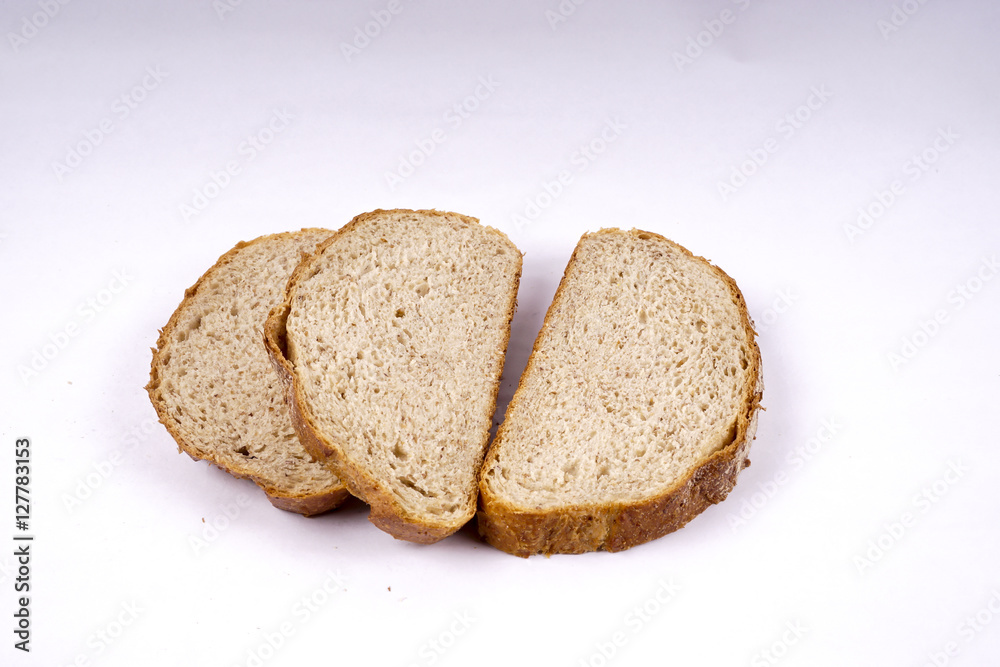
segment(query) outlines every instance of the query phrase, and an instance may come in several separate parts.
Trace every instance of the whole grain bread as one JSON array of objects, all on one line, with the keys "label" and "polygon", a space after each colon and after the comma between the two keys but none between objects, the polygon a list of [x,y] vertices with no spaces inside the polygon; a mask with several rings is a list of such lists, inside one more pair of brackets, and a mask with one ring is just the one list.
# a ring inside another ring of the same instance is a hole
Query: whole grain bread
[{"label": "whole grain bread", "polygon": [[298,265],[287,286],[283,302],[272,311],[264,330],[268,351],[285,384],[295,427],[308,450],[331,465],[353,494],[371,505],[371,522],[397,538],[430,544],[454,532],[476,513],[477,476],[488,440],[521,269],[521,254],[504,234],[464,215],[434,211],[379,210],[356,217]]},{"label": "whole grain bread", "polygon": [[194,458],[208,461],[238,477],[250,479],[262,488],[274,506],[309,516],[334,508],[349,495],[343,483],[327,467],[314,460],[296,437],[280,383],[270,364],[262,340],[262,328],[269,310],[280,301],[286,282],[302,256],[333,233],[327,229],[307,229],[297,232],[276,234],[241,243],[222,256],[190,289],[161,332],[153,355],[147,392],[160,420],[182,450]]},{"label": "whole grain bread", "polygon": [[680,528],[711,504],[722,502],[747,464],[763,388],[759,351],[744,299],[734,281],[717,267],[661,236],[638,230],[608,229],[584,236],[577,245],[545,319],[520,382],[481,469],[479,529],[487,541],[503,551],[519,555],[625,550]]}]

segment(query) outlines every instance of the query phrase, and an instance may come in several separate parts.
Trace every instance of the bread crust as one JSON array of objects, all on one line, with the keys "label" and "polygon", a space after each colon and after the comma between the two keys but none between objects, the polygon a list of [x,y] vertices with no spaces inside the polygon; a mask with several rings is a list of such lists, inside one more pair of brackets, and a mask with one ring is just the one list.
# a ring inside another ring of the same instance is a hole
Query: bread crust
[{"label": "bread crust", "polygon": [[[502,551],[522,557],[538,554],[579,553],[600,550],[616,552],[650,541],[681,528],[710,505],[723,501],[735,484],[739,473],[749,465],[749,447],[754,437],[763,389],[760,353],[755,340],[756,334],[742,294],[734,280],[718,267],[660,235],[640,230],[604,229],[582,237],[570,259],[531,352],[522,379],[532,372],[543,335],[562,303],[567,280],[584,239],[597,235],[626,233],[636,237],[655,238],[711,268],[729,287],[739,308],[750,348],[748,376],[731,442],[706,458],[662,493],[638,502],[625,503],[573,504],[548,511],[514,506],[493,494],[484,474],[496,457],[506,429],[506,420],[500,427],[480,470],[480,507],[477,518],[480,535],[489,543]],[[516,390],[507,410],[509,415],[520,400]]]},{"label": "bread crust", "polygon": [[319,514],[335,508],[351,495],[343,485],[322,493],[310,494],[292,494],[276,487],[267,480],[252,473],[247,467],[229,465],[219,460],[210,452],[199,452],[198,448],[184,438],[176,421],[168,412],[161,390],[161,373],[163,369],[163,362],[160,355],[166,346],[185,309],[201,288],[219,269],[231,263],[241,250],[256,243],[293,236],[302,232],[333,232],[317,228],[305,228],[298,232],[287,232],[262,236],[248,242],[241,241],[223,255],[200,277],[196,283],[185,291],[184,297],[164,327],[160,329],[156,347],[151,348],[152,356],[149,381],[145,388],[159,420],[177,443],[179,452],[187,453],[193,460],[204,460],[238,478],[250,480],[263,489],[272,505],[280,509],[309,516]]},{"label": "bread crust", "polygon": [[[317,427],[308,403],[296,381],[295,368],[287,355],[286,323],[299,282],[325,250],[339,239],[370,219],[388,214],[407,213],[436,217],[457,217],[467,223],[481,226],[486,232],[498,235],[516,249],[512,242],[500,231],[481,224],[478,219],[460,214],[433,210],[380,209],[358,216],[318,246],[312,256],[304,257],[289,279],[283,301],[272,309],[264,327],[265,346],[282,383],[291,412],[293,425],[303,444],[314,457],[327,463],[345,483],[350,492],[370,505],[369,521],[395,538],[422,544],[434,543],[455,532],[473,517],[476,511],[477,481],[475,477],[469,490],[468,509],[456,520],[448,522],[432,522],[408,512],[379,481],[347,457],[340,444],[325,436]],[[508,325],[501,352],[505,355],[510,335],[510,325],[516,306],[516,295],[521,272],[521,255],[518,250],[518,263],[511,287],[512,295],[507,314]],[[494,414],[500,378],[498,374],[490,402],[489,415]],[[480,447],[484,454],[489,435],[487,430]]]}]

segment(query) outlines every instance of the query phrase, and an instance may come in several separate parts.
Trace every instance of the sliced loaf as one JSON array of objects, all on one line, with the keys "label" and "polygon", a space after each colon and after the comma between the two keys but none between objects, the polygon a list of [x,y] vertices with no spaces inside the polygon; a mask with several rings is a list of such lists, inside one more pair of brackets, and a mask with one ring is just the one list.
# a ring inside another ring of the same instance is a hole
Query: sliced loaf
[{"label": "sliced loaf", "polygon": [[284,301],[273,310],[264,329],[269,351],[286,384],[295,426],[308,450],[331,465],[352,493],[371,505],[370,521],[396,538],[431,544],[455,531],[475,515],[477,476],[488,440],[521,269],[521,254],[505,235],[466,216],[435,211],[381,210],[356,217],[301,263],[288,283]]},{"label": "sliced loaf", "polygon": [[486,540],[500,549],[519,556],[627,549],[678,529],[711,504],[723,501],[746,464],[762,391],[759,350],[741,291],[723,271],[661,236],[647,232],[609,229],[583,236],[575,250],[537,338],[529,361],[481,470],[479,528]]},{"label": "sliced loaf", "polygon": [[269,362],[262,340],[263,324],[271,307],[280,301],[285,284],[303,254],[311,251],[334,232],[320,229],[306,229],[299,232],[276,234],[240,244],[222,256],[190,289],[161,332],[152,359],[150,379],[146,389],[160,419],[181,449],[195,459],[204,459],[240,478],[249,478],[262,487],[275,507],[311,516],[332,509],[350,494],[335,474],[308,454],[295,434],[280,383]]}]

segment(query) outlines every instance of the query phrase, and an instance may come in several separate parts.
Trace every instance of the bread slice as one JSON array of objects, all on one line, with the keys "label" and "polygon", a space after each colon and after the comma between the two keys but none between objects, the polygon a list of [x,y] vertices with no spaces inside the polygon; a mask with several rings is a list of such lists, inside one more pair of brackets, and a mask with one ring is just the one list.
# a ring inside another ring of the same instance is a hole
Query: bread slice
[{"label": "bread slice", "polygon": [[488,440],[521,269],[521,254],[504,234],[463,215],[433,211],[379,210],[356,217],[300,264],[289,282],[283,303],[273,310],[264,329],[269,351],[286,384],[294,423],[304,444],[313,454],[328,461],[353,494],[371,505],[370,521],[397,538],[430,544],[454,532],[475,514],[477,477]]},{"label": "bread slice", "polygon": [[723,271],[659,235],[636,230],[608,229],[582,236],[545,318],[524,373],[481,469],[479,528],[488,543],[517,556],[627,549],[680,528],[710,504],[723,501],[746,464],[762,391],[759,350],[740,289]]},{"label": "bread slice", "polygon": [[280,384],[270,364],[262,340],[263,325],[269,311],[280,300],[286,282],[303,254],[334,233],[324,229],[305,229],[298,232],[276,234],[240,244],[222,256],[190,289],[162,331],[153,352],[148,394],[160,420],[182,450],[195,459],[205,459],[236,476],[250,479],[263,488],[274,506],[309,516],[332,509],[350,494],[335,474],[312,458],[296,437]]}]

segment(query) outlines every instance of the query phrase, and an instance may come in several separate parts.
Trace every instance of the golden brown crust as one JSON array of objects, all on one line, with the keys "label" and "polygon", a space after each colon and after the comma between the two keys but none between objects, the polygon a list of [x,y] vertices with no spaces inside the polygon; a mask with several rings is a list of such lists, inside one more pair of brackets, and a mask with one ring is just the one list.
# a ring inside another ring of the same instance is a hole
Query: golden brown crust
[{"label": "golden brown crust", "polygon": [[[763,389],[759,348],[754,340],[756,334],[741,292],[735,282],[722,270],[677,244],[657,234],[634,229],[626,233],[643,238],[655,238],[712,268],[730,288],[740,308],[744,329],[751,347],[747,382],[732,441],[709,457],[660,495],[635,503],[611,503],[587,505],[573,505],[551,510],[538,510],[513,506],[494,496],[483,475],[496,455],[496,445],[504,437],[506,422],[501,425],[486,457],[480,475],[480,510],[477,514],[479,531],[486,541],[505,552],[524,557],[535,554],[580,553],[597,550],[620,551],[658,538],[682,527],[711,504],[722,502],[735,484],[739,472],[749,465],[748,452],[756,427],[757,416]],[[549,322],[561,305],[567,278],[581,248],[579,242],[570,259],[529,357],[522,379],[534,368],[536,354]],[[581,238],[603,234],[622,233],[616,229],[604,229]],[[519,401],[516,391],[506,411],[509,415]]]},{"label": "golden brown crust", "polygon": [[[315,424],[309,405],[295,379],[295,369],[287,354],[286,323],[300,279],[310,271],[313,264],[331,244],[371,218],[394,213],[410,213],[438,217],[455,216],[470,224],[481,225],[478,219],[460,214],[430,210],[380,209],[358,216],[318,246],[312,255],[303,259],[288,281],[283,302],[273,308],[264,326],[265,345],[282,382],[291,411],[293,424],[301,442],[314,457],[327,463],[345,483],[351,494],[365,501],[371,508],[369,519],[377,527],[399,539],[426,544],[434,543],[455,532],[475,514],[477,485],[471,487],[468,512],[459,520],[446,523],[431,523],[418,516],[414,516],[401,506],[390,491],[346,456],[339,444],[324,436]],[[513,279],[512,296],[507,318],[508,326],[503,348],[505,354],[510,334],[510,324],[516,305],[516,294],[521,272],[521,256],[519,252],[517,271]],[[499,375],[494,389],[490,415],[494,413],[499,383]],[[483,225],[485,231],[498,235],[510,242],[504,233]],[[484,435],[483,450],[488,439],[488,431]]]},{"label": "golden brown crust", "polygon": [[323,494],[316,494],[305,496],[293,496],[274,494],[266,491],[268,499],[275,508],[308,516],[321,514],[336,508],[344,502],[351,495],[345,487]]},{"label": "golden brown crust", "polygon": [[150,371],[150,379],[145,388],[161,422],[176,442],[180,451],[185,453],[195,460],[204,460],[240,479],[249,479],[262,488],[270,501],[277,508],[309,516],[329,511],[337,506],[350,495],[344,486],[336,487],[321,493],[305,495],[290,494],[274,487],[267,480],[254,475],[248,468],[224,464],[210,452],[202,452],[183,437],[176,421],[166,409],[160,386],[163,362],[160,356],[167,345],[186,305],[198,292],[202,285],[211,278],[214,273],[231,262],[241,249],[256,243],[296,235],[302,232],[329,232],[319,228],[307,228],[297,232],[288,232],[263,236],[248,242],[240,241],[200,277],[196,283],[185,291],[184,297],[160,333],[155,348],[151,348],[153,356]]}]

